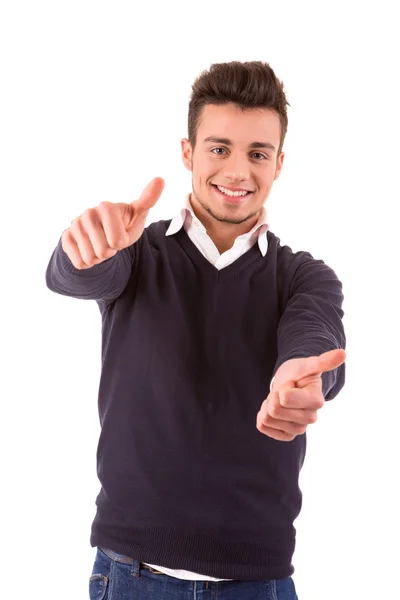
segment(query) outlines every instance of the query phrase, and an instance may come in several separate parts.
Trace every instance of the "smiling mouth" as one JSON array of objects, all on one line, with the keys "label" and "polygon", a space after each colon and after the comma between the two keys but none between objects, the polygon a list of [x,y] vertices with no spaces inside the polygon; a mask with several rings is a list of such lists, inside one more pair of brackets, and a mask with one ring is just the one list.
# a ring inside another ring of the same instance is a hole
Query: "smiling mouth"
[{"label": "smiling mouth", "polygon": [[222,197],[232,202],[239,203],[254,192],[248,191],[244,191],[233,192],[228,189],[223,187],[224,186],[219,186],[215,184],[211,184],[215,189],[218,194]]}]

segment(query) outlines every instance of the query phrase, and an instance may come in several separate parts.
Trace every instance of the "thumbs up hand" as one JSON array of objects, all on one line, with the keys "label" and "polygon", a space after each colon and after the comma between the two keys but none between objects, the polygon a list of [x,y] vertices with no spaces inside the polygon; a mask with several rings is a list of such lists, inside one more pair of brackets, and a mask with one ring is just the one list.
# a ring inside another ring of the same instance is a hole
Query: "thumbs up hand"
[{"label": "thumbs up hand", "polygon": [[162,193],[165,183],[161,177],[155,177],[146,187],[138,199],[130,203],[119,203],[103,202],[96,207],[87,209],[82,215],[72,221],[70,228],[64,231],[61,238],[63,250],[69,257],[76,269],[87,269],[112,257],[119,251],[135,243],[143,233],[147,216],[150,209],[155,205]]}]

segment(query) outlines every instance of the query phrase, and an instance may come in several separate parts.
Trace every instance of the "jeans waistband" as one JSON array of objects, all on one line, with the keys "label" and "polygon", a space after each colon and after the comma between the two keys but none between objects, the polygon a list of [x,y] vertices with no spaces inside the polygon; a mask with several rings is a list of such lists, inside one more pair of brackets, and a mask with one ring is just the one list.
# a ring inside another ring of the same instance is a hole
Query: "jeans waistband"
[{"label": "jeans waistband", "polygon": [[117,553],[111,550],[103,547],[99,548],[110,558],[114,560],[118,560],[127,564],[133,564],[134,560],[133,558]]},{"label": "jeans waistband", "polygon": [[143,563],[132,558],[115,552],[109,549],[102,547],[101,548],[101,549],[107,556],[113,560],[117,560],[126,564],[131,564],[138,563],[139,568],[145,568],[154,572],[159,573],[158,571],[154,571],[151,567]]}]

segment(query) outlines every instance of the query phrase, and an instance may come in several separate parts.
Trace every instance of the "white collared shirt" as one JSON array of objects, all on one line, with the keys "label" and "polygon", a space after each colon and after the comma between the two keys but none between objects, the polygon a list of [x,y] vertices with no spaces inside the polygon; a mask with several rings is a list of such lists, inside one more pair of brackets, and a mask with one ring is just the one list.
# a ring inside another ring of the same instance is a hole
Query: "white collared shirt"
[{"label": "white collared shirt", "polygon": [[226,251],[220,254],[212,239],[208,235],[204,225],[197,219],[190,202],[190,194],[187,194],[184,205],[172,220],[168,229],[165,235],[172,235],[178,232],[183,226],[188,235],[191,240],[207,259],[219,270],[231,264],[252,247],[257,241],[259,246],[261,254],[265,257],[268,247],[267,235],[266,233],[269,228],[266,208],[262,207],[259,219],[255,226],[248,232],[237,237],[232,247]]}]

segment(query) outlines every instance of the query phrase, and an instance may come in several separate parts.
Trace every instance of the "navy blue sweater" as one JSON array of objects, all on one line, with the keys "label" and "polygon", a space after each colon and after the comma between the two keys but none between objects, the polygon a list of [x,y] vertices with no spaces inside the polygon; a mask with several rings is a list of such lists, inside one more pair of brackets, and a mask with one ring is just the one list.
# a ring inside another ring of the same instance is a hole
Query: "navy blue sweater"
[{"label": "navy blue sweater", "polygon": [[[302,495],[297,482],[306,450],[306,433],[289,442],[276,441],[256,429],[256,415],[269,392],[271,380],[282,363],[291,358],[314,356],[335,348],[345,348],[342,284],[332,269],[306,251],[293,252],[290,247],[281,245],[278,237],[268,230],[268,252],[264,258],[256,245],[227,267],[218,271],[193,244],[183,228],[174,236],[165,236],[170,220],[151,223],[137,243],[90,269],[76,270],[58,242],[46,271],[47,286],[58,294],[97,301],[102,317],[102,367],[98,399],[101,430],[97,453],[97,472],[101,485],[90,539],[91,545],[105,547],[143,562],[192,571],[214,577],[241,580],[283,579],[294,573],[292,558],[295,547],[295,530],[293,523],[300,511]],[[345,383],[345,365],[322,375],[324,398],[333,400]]]}]

